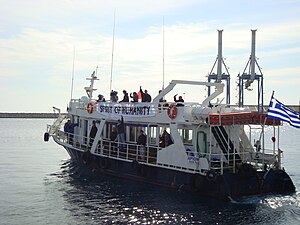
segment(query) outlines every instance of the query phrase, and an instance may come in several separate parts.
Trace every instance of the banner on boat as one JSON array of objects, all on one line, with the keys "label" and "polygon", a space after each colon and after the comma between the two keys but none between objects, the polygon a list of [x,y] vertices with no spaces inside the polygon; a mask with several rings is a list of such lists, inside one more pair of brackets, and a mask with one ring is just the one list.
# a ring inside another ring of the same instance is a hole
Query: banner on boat
[{"label": "banner on boat", "polygon": [[101,114],[115,116],[120,116],[141,117],[155,116],[155,108],[153,104],[149,104],[145,103],[146,104],[141,103],[133,104],[130,103],[126,104],[122,103],[121,105],[120,103],[114,104],[106,103],[104,102],[97,105],[97,111]]}]

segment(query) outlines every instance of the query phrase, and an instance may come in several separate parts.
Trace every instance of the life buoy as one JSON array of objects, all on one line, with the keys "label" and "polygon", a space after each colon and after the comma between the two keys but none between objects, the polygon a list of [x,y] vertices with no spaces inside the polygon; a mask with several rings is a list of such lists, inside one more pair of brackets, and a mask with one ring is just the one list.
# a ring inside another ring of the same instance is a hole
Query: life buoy
[{"label": "life buoy", "polygon": [[88,102],[87,109],[86,107],[87,112],[91,114],[91,112],[92,114],[94,109],[94,105],[91,101],[89,104]]},{"label": "life buoy", "polygon": [[169,118],[173,120],[177,115],[177,108],[175,104],[171,104],[167,109],[167,113],[169,117]]}]

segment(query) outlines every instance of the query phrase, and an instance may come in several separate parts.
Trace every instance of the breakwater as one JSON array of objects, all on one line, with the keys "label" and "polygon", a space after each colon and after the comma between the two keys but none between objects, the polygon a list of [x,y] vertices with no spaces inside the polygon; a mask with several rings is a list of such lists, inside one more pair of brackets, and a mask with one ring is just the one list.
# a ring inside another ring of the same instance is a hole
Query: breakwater
[{"label": "breakwater", "polygon": [[58,117],[58,113],[0,113],[0,118],[56,118]]}]

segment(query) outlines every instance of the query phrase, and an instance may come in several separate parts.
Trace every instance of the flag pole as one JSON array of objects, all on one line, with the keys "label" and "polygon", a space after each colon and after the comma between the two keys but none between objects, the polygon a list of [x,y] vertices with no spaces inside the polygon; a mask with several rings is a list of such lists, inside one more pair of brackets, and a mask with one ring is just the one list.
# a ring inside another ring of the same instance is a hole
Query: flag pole
[{"label": "flag pole", "polygon": [[274,93],[274,89],[272,92],[271,99],[273,99]]},{"label": "flag pole", "polygon": [[300,102],[299,100],[298,110],[299,116],[299,120],[300,118]]},{"label": "flag pole", "polygon": [[[262,144],[263,157],[265,153],[265,147],[264,143],[265,143],[264,137],[265,139],[264,135],[265,129],[264,130],[267,118],[267,115],[265,115],[264,121],[262,125],[262,132],[259,138],[260,141],[262,136],[263,141]],[[274,91],[273,89],[270,102],[272,101],[274,95]],[[270,104],[269,102],[268,111],[269,111]],[[264,156],[263,159],[262,163],[264,164]]]}]

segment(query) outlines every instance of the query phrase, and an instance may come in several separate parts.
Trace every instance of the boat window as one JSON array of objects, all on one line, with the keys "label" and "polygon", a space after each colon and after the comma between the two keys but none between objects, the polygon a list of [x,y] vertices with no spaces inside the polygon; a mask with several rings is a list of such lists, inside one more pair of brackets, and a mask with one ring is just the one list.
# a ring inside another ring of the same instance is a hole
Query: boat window
[{"label": "boat window", "polygon": [[111,134],[114,126],[115,128],[116,126],[116,124],[114,123],[105,123],[103,130],[103,134],[102,134],[104,139],[109,139],[111,138]]},{"label": "boat window", "polygon": [[170,128],[168,127],[160,127],[159,131],[160,130],[159,134],[160,132],[160,135],[162,135],[165,129],[170,135]]},{"label": "boat window", "polygon": [[137,138],[137,127],[131,126],[129,126],[129,141],[132,142],[136,142]]},{"label": "boat window", "polygon": [[174,143],[173,142],[171,135],[170,128],[168,127],[160,127],[159,144],[160,147],[166,147]]},{"label": "boat window", "polygon": [[157,127],[150,127],[148,132],[146,134],[148,133],[149,139],[149,144],[156,145],[157,143]]},{"label": "boat window", "polygon": [[88,129],[88,120],[84,120],[84,126],[83,131],[84,129],[83,139],[84,137],[83,143],[86,144],[87,144]]},{"label": "boat window", "polygon": [[185,145],[192,145],[193,131],[192,129],[178,129],[178,131],[181,137],[184,144]]},{"label": "boat window", "polygon": [[103,134],[103,138],[108,139],[110,139],[110,135],[112,130],[112,124],[107,124],[107,122],[104,126],[103,132],[102,136]]}]

